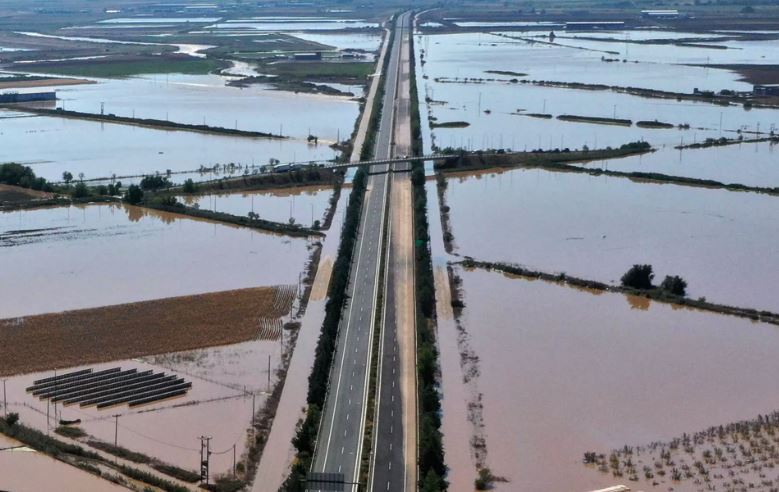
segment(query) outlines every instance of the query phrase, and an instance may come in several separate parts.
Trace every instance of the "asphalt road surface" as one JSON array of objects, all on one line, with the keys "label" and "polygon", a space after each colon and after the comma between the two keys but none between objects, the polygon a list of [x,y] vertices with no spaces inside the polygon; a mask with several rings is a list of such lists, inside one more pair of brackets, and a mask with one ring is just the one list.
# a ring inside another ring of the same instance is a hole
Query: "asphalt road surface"
[{"label": "asphalt road surface", "polygon": [[[383,286],[379,284],[383,233],[389,195],[389,177],[386,166],[376,166],[369,178],[347,293],[349,300],[339,328],[339,337],[330,378],[329,392],[325,405],[312,472],[344,473],[345,482],[358,482],[368,398],[368,380],[371,361],[371,350],[376,324],[377,298]],[[401,41],[403,28],[408,29],[410,14],[402,14],[398,19],[393,45],[389,47],[382,115],[376,141],[375,158],[387,158],[392,155],[395,103],[398,79]],[[346,491],[357,491],[357,486],[345,486]]]}]

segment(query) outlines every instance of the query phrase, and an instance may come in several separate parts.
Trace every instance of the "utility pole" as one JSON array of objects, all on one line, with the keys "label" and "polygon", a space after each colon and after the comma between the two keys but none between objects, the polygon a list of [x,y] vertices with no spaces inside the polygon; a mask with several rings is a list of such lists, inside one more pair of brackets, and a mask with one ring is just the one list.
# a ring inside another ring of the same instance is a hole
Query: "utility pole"
[{"label": "utility pole", "polygon": [[[271,357],[269,353],[268,358],[268,367],[267,386],[267,391],[270,392],[270,388],[271,370]],[[282,334],[281,334],[283,337],[283,330],[282,328]]]},{"label": "utility pole", "polygon": [[[55,395],[57,395],[58,394],[57,389],[57,382],[58,384],[57,375],[57,371],[55,367],[54,374],[54,381]],[[54,417],[55,425],[56,427],[57,419],[57,402],[58,401],[54,400]]]},{"label": "utility pole", "polygon": [[233,475],[234,479],[236,475],[236,446],[237,445],[233,444]]},{"label": "utility pole", "polygon": [[120,416],[120,414],[114,414],[113,416],[115,419],[115,435],[114,446],[117,447],[118,445],[118,419]]},{"label": "utility pole", "polygon": [[4,416],[6,419],[8,414],[7,409],[6,388],[6,381],[7,380],[3,379],[3,400]]},{"label": "utility pole", "polygon": [[201,465],[200,469],[201,473],[201,482],[205,482],[206,485],[209,485],[209,465],[211,452],[210,449],[210,440],[213,438],[209,436],[200,436],[199,438],[201,442]]}]

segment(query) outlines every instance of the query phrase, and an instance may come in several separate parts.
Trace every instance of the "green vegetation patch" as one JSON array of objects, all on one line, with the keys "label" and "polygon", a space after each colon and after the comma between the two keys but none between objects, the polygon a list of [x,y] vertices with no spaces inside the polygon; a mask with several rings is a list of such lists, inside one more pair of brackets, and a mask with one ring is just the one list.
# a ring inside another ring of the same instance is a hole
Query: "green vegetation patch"
[{"label": "green vegetation patch", "polygon": [[556,118],[562,121],[600,124],[624,126],[632,126],[632,121],[628,119],[624,119],[600,117],[596,117],[573,115],[561,115]]},{"label": "green vegetation patch", "polygon": [[65,62],[28,64],[26,68],[33,72],[43,72],[74,76],[106,78],[121,78],[144,74],[170,73],[191,74],[207,74],[227,66],[226,62],[204,58],[195,58],[187,56],[152,56],[148,57],[125,59],[85,60]]},{"label": "green vegetation patch", "polygon": [[670,129],[676,126],[670,123],[660,122],[656,120],[652,121],[638,121],[636,124],[638,127],[645,128]]},{"label": "green vegetation patch", "polygon": [[470,123],[463,121],[451,121],[449,122],[436,123],[434,122],[430,124],[431,128],[465,128],[471,125]]},{"label": "green vegetation patch", "polygon": [[276,62],[278,63],[268,64],[261,67],[264,72],[281,76],[300,79],[313,80],[358,80],[362,82],[370,75],[374,72],[374,64],[366,62]]},{"label": "green vegetation patch", "polygon": [[497,70],[488,70],[484,73],[499,75],[511,76],[516,77],[524,77],[528,75],[529,74],[511,71]]}]

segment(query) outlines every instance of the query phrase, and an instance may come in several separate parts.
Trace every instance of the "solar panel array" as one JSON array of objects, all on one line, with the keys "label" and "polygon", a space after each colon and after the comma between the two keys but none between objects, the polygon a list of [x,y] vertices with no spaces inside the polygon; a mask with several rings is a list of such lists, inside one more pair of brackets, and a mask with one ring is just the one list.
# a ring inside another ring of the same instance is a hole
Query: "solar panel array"
[{"label": "solar panel array", "polygon": [[46,399],[66,405],[78,404],[82,407],[93,406],[100,409],[126,404],[130,407],[142,405],[186,394],[191,388],[192,384],[175,375],[168,375],[150,370],[140,371],[136,369],[123,370],[119,367],[97,371],[86,369],[35,380],[32,386],[27,387],[26,391],[42,400]]}]

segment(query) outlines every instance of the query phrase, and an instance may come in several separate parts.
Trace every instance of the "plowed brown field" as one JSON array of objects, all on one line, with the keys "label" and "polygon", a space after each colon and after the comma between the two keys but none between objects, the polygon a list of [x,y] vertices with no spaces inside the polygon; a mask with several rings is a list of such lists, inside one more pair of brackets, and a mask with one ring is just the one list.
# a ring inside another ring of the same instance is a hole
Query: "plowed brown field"
[{"label": "plowed brown field", "polygon": [[288,313],[294,298],[294,290],[287,287],[261,287],[198,295],[171,298],[19,318],[0,320],[0,376],[40,371],[115,360],[243,342],[258,337],[261,324],[260,319],[277,318]]}]

